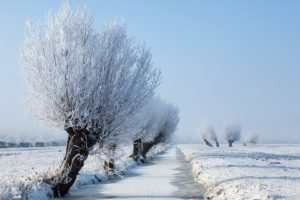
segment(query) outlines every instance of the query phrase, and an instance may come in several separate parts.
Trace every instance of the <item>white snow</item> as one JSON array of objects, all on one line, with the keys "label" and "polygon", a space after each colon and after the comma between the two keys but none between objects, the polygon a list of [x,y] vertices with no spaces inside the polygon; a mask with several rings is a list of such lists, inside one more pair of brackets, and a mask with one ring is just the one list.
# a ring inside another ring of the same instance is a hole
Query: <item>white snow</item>
[{"label": "white snow", "polygon": [[[51,192],[49,185],[42,183],[41,180],[45,175],[50,174],[59,167],[60,164],[65,152],[65,147],[47,147],[43,148],[26,148],[4,149],[0,149],[0,200],[16,200],[20,199],[43,200],[49,199],[49,195]],[[86,161],[85,164],[71,190],[71,192],[75,191],[81,186],[105,181],[110,178],[101,167],[99,160],[96,156],[90,155]],[[130,168],[136,167],[137,163],[132,160],[129,156],[131,152],[131,147],[127,146],[122,148],[119,159],[115,163],[117,169],[125,174]],[[150,158],[160,153],[165,150],[166,146],[162,145],[158,145],[150,151],[148,157]]]},{"label": "white snow", "polygon": [[[225,146],[218,148],[212,148],[201,145],[178,145],[179,149],[183,152],[186,158],[191,161],[194,176],[206,187],[206,198],[219,200],[220,199],[300,199],[300,145],[274,145],[240,146],[236,146],[231,148]],[[49,187],[39,181],[45,174],[49,173],[58,167],[66,149],[62,147],[52,148],[0,149],[0,200],[21,199],[30,199],[39,200],[48,199],[48,195],[51,191]],[[109,178],[100,167],[95,156],[90,155],[76,182],[70,194],[78,192],[77,188],[87,184],[96,183],[100,180],[105,181]],[[125,173],[137,164],[127,157],[130,153],[130,147],[123,147],[123,153],[117,163],[117,168]],[[157,179],[156,183],[151,182],[155,191],[160,192],[160,189],[166,188],[172,190],[173,186],[164,187],[162,179]],[[168,175],[170,172],[166,164],[157,166],[154,171]],[[141,180],[140,185],[149,192],[147,178],[138,176],[136,180]],[[136,168],[138,174],[146,174],[147,166]],[[151,155],[156,155],[164,148],[157,148],[157,152],[153,151]],[[111,188],[116,187],[111,184]],[[143,193],[143,188],[139,191]],[[117,192],[122,193],[121,189]],[[126,179],[123,180],[126,184]]]},{"label": "white snow", "polygon": [[213,199],[289,199],[300,199],[300,145],[270,145],[244,146],[213,148],[201,145],[178,145],[179,149],[183,152],[186,158],[191,161],[193,173],[196,179],[206,187],[206,198]]},{"label": "white snow", "polygon": [[[151,165],[146,165],[142,167],[139,167],[131,171],[131,176],[130,174],[128,178],[124,178],[116,182],[107,183],[107,184],[96,185],[91,189],[88,188],[88,193],[94,196],[98,195],[100,197],[118,197],[124,199],[131,197],[144,197],[159,196],[170,195],[174,191],[176,191],[176,187],[171,184],[171,179],[173,171],[177,166],[170,166],[166,162],[160,164],[155,163]],[[72,199],[76,199],[80,196],[84,197],[81,199],[89,199],[91,196],[82,195],[82,193],[86,194],[85,190],[81,191],[77,191],[78,193],[71,194],[69,198]],[[174,152],[168,151],[167,156],[171,156],[169,154]],[[161,156],[166,156],[165,154]]]},{"label": "white snow", "polygon": [[[109,181],[103,184],[96,184],[71,193],[65,200],[78,200],[101,199],[103,200],[108,199],[135,199],[139,200],[146,199],[154,199],[158,200],[173,199],[202,199],[203,191],[201,187],[193,178],[189,164],[175,147],[169,149],[163,154],[159,155],[155,158],[139,167],[133,169],[123,178],[118,178],[115,180]],[[184,167],[188,165],[188,170]]]}]

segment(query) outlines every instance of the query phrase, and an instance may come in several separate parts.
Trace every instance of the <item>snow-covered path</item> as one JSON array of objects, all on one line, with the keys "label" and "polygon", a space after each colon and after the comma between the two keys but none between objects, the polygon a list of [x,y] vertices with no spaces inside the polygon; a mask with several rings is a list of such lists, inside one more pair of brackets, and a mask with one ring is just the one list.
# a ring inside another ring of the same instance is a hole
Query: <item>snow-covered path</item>
[{"label": "snow-covered path", "polygon": [[184,158],[180,151],[173,147],[163,154],[158,156],[153,160],[145,164],[134,169],[123,178],[95,185],[87,186],[86,188],[74,191],[65,199],[81,200],[104,199],[182,199],[203,199],[204,190],[194,179],[192,175],[190,165]]}]

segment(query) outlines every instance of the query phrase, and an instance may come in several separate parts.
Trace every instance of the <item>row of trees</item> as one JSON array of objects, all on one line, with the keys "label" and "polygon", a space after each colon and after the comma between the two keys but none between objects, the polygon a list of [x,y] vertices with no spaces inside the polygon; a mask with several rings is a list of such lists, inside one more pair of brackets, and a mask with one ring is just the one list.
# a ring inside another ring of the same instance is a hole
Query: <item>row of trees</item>
[{"label": "row of trees", "polygon": [[44,27],[37,23],[27,22],[25,40],[22,49],[21,56],[22,72],[24,81],[26,102],[32,117],[41,123],[58,130],[64,130],[67,135],[67,143],[66,152],[62,163],[57,173],[46,182],[52,185],[54,197],[64,196],[68,191],[75,181],[78,174],[89,154],[96,147],[104,150],[108,156],[106,163],[107,169],[113,168],[114,160],[112,159],[118,145],[134,143],[132,158],[136,160],[144,160],[148,151],[156,144],[169,141],[171,135],[175,130],[179,119],[177,108],[171,104],[166,103],[153,97],[160,82],[160,71],[153,66],[151,52],[145,44],[138,43],[128,36],[124,25],[114,21],[105,25],[101,31],[96,31],[93,27],[93,16],[85,9],[72,9],[66,0],[57,13],[47,15]]},{"label": "row of trees", "polygon": [[[241,127],[232,125],[233,126],[227,126],[224,131],[224,135],[223,135],[226,142],[228,143],[229,147],[232,147],[233,143],[238,141],[241,139],[242,131]],[[219,142],[215,131],[213,127],[212,126],[208,126],[203,128],[200,130],[200,137],[204,142],[207,145],[211,147],[213,147],[213,143],[215,143],[216,147],[219,147]],[[243,144],[245,145],[250,144],[256,144],[258,140],[258,135],[254,134],[250,134],[245,137],[244,140]]]},{"label": "row of trees", "polygon": [[164,102],[159,99],[154,99],[142,109],[142,115],[147,116],[143,122],[142,125],[143,134],[140,135],[140,137],[134,140],[133,149],[131,156],[134,160],[144,162],[146,155],[153,146],[159,143],[170,143],[172,138],[173,133],[174,133],[176,128],[179,121],[178,110],[175,106],[169,103]]}]

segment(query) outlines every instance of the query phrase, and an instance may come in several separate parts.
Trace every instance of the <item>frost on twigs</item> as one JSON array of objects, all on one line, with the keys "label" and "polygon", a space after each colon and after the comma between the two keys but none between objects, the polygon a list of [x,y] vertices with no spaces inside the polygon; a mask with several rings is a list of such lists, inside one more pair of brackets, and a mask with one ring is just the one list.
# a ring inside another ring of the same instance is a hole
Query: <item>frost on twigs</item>
[{"label": "frost on twigs", "polygon": [[54,187],[55,196],[63,196],[74,182],[79,171],[88,155],[91,148],[97,143],[101,145],[129,143],[141,133],[139,125],[140,121],[135,114],[143,107],[152,96],[160,81],[160,71],[153,66],[151,53],[148,47],[135,41],[127,35],[125,25],[116,21],[108,23],[99,31],[93,28],[94,17],[85,9],[73,9],[66,0],[57,13],[49,13],[46,18],[44,27],[38,23],[27,22],[25,38],[21,53],[22,72],[25,88],[25,98],[32,117],[41,123],[55,129],[64,130],[68,133],[68,144],[62,172],[70,167],[68,175],[71,179],[70,184],[63,180]]},{"label": "frost on twigs", "polygon": [[141,127],[142,131],[139,139],[141,139],[140,155],[142,160],[146,159],[146,155],[151,148],[159,143],[171,143],[173,134],[176,130],[179,120],[179,112],[177,107],[170,103],[167,103],[157,98],[154,98],[141,110],[140,115],[143,116],[144,120]]},{"label": "frost on twigs", "polygon": [[42,172],[37,172],[28,176],[24,177],[22,176],[18,179],[11,179],[11,177],[4,177],[2,175],[0,182],[0,199],[3,200],[46,200],[53,196],[51,188],[51,186],[43,181],[45,178],[50,176],[53,175],[53,171],[49,169],[48,171],[41,173]]},{"label": "frost on twigs", "polygon": [[[96,135],[98,139],[116,139],[119,143],[123,139],[132,137],[130,131],[133,127],[134,122],[131,117],[153,94],[154,90],[159,84],[160,72],[153,67],[150,50],[144,45],[140,45],[127,36],[125,25],[114,21],[108,24],[98,31],[93,28],[93,16],[85,9],[72,9],[66,1],[56,14],[49,13],[46,19],[44,31],[41,25],[28,22],[26,26],[26,33],[21,55],[22,72],[25,85],[25,98],[31,114],[34,119],[53,128],[64,130],[70,127],[77,129],[86,129]],[[128,133],[127,137],[122,137]]]}]

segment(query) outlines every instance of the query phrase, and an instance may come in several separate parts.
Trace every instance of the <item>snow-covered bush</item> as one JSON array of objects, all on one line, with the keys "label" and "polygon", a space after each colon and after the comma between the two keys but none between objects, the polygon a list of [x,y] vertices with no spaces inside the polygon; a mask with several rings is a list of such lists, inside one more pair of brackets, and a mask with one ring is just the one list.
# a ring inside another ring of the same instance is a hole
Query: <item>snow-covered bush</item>
[{"label": "snow-covered bush", "polygon": [[241,136],[241,128],[240,126],[232,125],[231,126],[227,126],[225,129],[224,135],[224,139],[228,142],[230,148],[231,146],[232,148],[232,144],[235,142],[240,140]]},{"label": "snow-covered bush", "polygon": [[21,56],[22,72],[25,85],[26,100],[32,117],[38,121],[52,128],[66,131],[68,135],[67,149],[62,168],[57,176],[47,181],[53,185],[54,196],[64,196],[75,181],[77,175],[92,148],[97,142],[101,147],[105,144],[117,144],[123,142],[130,142],[139,133],[136,129],[135,113],[153,96],[154,90],[159,85],[160,75],[158,70],[153,67],[150,50],[144,45],[140,45],[128,37],[124,25],[117,22],[108,23],[99,33],[93,27],[93,16],[85,9],[72,9],[66,0],[57,13],[47,15],[45,26],[42,26],[38,23],[27,22],[25,40],[22,49]]},{"label": "snow-covered bush", "polygon": [[219,147],[219,143],[217,138],[216,133],[213,127],[211,126],[207,126],[203,128],[200,131],[200,137],[205,143],[207,145],[211,147],[213,147],[212,143],[210,142],[212,141],[217,145],[215,146]]}]

